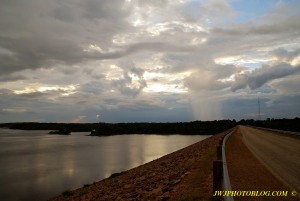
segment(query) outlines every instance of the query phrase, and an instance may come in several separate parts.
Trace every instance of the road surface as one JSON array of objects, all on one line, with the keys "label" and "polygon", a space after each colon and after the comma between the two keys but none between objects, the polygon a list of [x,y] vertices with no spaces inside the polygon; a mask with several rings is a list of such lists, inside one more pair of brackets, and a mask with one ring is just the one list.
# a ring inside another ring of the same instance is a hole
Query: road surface
[{"label": "road surface", "polygon": [[287,184],[293,189],[300,193],[300,137],[292,137],[286,134],[280,134],[273,132],[252,128],[250,127],[240,126],[240,130],[243,136],[243,140],[246,145],[254,155],[258,158],[280,179]]}]

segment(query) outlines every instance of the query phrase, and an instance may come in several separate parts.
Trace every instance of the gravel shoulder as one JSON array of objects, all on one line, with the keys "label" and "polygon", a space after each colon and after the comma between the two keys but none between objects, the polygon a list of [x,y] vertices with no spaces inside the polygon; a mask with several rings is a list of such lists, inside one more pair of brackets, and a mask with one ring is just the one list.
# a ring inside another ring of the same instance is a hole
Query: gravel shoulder
[{"label": "gravel shoulder", "polygon": [[272,173],[248,148],[243,141],[243,136],[241,133],[241,128],[239,127],[234,135],[230,137],[226,144],[226,155],[229,175],[231,183],[232,190],[251,191],[288,191],[288,196],[284,197],[234,197],[235,200],[300,200],[300,198],[296,196],[291,196],[292,189],[287,186]]},{"label": "gravel shoulder", "polygon": [[113,178],[109,178],[81,188],[72,191],[68,191],[61,195],[50,200],[54,201],[81,200],[88,201],[95,200],[99,201],[104,200],[184,200],[212,200],[212,166],[213,162],[216,158],[216,147],[223,136],[227,134],[228,131],[213,136],[197,143],[153,161],[133,169],[127,171]]}]

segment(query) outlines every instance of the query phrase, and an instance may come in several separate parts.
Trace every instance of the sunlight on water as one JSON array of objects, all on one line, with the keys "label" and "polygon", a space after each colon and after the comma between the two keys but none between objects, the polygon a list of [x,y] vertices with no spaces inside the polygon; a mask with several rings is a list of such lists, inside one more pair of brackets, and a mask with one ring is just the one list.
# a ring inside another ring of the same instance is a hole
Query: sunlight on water
[{"label": "sunlight on water", "polygon": [[73,189],[81,187],[85,184],[91,183],[110,176],[111,174],[129,169],[151,161],[172,152],[204,139],[209,136],[187,136],[173,135],[169,136],[153,135],[124,135],[104,137],[98,137],[84,136],[90,133],[74,133],[70,136],[48,135],[46,131],[27,131],[0,129],[0,194],[1,200],[44,200],[57,195],[68,189]]}]

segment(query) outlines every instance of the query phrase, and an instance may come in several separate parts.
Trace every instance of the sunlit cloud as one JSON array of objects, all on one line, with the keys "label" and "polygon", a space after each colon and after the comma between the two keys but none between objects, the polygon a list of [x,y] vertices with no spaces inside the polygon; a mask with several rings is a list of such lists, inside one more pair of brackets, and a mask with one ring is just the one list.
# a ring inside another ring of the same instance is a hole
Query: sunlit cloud
[{"label": "sunlit cloud", "polygon": [[144,75],[144,79],[145,79],[147,83],[147,87],[145,87],[143,91],[147,93],[147,92],[151,92],[151,93],[155,92],[176,93],[186,93],[188,92],[188,88],[183,85],[183,80],[187,77],[191,75],[191,72],[187,72],[172,74],[163,73],[145,72]]},{"label": "sunlit cloud", "polygon": [[103,53],[103,49],[102,51],[101,47],[97,46],[99,45],[94,44],[90,44],[87,48],[82,51],[91,52],[96,52],[94,51],[101,53]]},{"label": "sunlit cloud", "polygon": [[47,92],[55,91],[60,92],[60,94],[64,96],[68,96],[76,93],[76,86],[74,85],[70,85],[65,87],[51,86],[44,86],[31,88],[27,88],[20,90],[14,90],[14,93],[19,95],[22,94],[28,94],[38,92],[44,93]]},{"label": "sunlit cloud", "polygon": [[110,65],[110,70],[105,74],[105,78],[108,80],[116,80],[122,77],[124,72],[123,73],[123,69],[115,65]]},{"label": "sunlit cloud", "polygon": [[85,122],[85,121],[87,117],[88,116],[82,115],[78,116],[74,119],[70,121],[73,123],[80,123]]},{"label": "sunlit cloud", "polygon": [[214,62],[217,64],[224,65],[231,64],[243,66],[251,68],[257,68],[261,66],[263,64],[267,64],[272,62],[273,60],[273,59],[267,56],[261,56],[257,55],[253,56],[247,55],[241,55],[237,56],[234,56],[222,57],[214,59]]},{"label": "sunlit cloud", "polygon": [[[158,23],[147,27],[147,32],[152,36],[159,36],[161,33],[166,32],[176,32],[176,30],[180,30],[185,33],[193,32],[197,33],[199,32],[203,32],[208,33],[208,30],[207,30],[200,26],[196,24],[187,23],[179,21],[174,21],[170,22]],[[204,42],[203,40],[202,42]]]},{"label": "sunlit cloud", "polygon": [[156,92],[173,93],[186,93],[188,92],[188,88],[187,88],[182,85],[168,84],[170,85],[164,84],[157,84],[153,83],[155,84],[149,84],[143,91],[147,93],[148,92]]},{"label": "sunlit cloud", "polygon": [[20,107],[17,107],[13,108],[3,108],[2,110],[3,112],[18,113],[23,113],[28,111],[28,109],[26,108]]}]

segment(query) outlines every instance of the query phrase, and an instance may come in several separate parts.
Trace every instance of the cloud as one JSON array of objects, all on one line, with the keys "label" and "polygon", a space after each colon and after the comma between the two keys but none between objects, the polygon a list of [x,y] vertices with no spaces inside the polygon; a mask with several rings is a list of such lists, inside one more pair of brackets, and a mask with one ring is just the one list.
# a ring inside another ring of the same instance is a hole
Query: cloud
[{"label": "cloud", "polygon": [[246,34],[254,36],[257,35],[273,37],[275,36],[282,35],[288,36],[289,35],[295,37],[300,30],[300,26],[298,22],[299,14],[297,8],[300,4],[300,3],[296,1],[289,4],[283,3],[273,7],[273,8],[270,12],[266,14],[261,16],[257,16],[257,17],[245,23],[232,23],[231,26],[225,28],[223,27],[217,27],[212,30],[215,33],[222,34],[226,34],[236,36],[242,36]]},{"label": "cloud", "polygon": [[143,51],[158,52],[191,52],[196,50],[196,47],[190,46],[182,46],[161,42],[143,43],[139,43],[128,45],[128,47],[119,47],[118,50],[104,53],[96,52],[84,52],[82,48],[77,44],[66,39],[66,40],[46,38],[29,38],[13,39],[9,37],[0,37],[0,46],[3,48],[13,52],[13,55],[0,55],[0,65],[4,67],[2,70],[3,73],[11,73],[25,69],[48,68],[60,63],[62,64],[71,65],[77,64],[89,60],[100,60],[117,59],[134,53]]},{"label": "cloud", "polygon": [[280,48],[275,50],[269,53],[273,56],[275,61],[277,62],[281,62],[288,63],[293,65],[293,63],[299,64],[300,62],[300,49],[292,50],[287,50],[284,48]]},{"label": "cloud", "polygon": [[[83,51],[85,45],[92,43],[98,44],[106,50],[111,43],[111,38],[115,33],[130,27],[129,23],[124,18],[130,13],[123,9],[123,1],[114,0],[112,1],[100,1],[89,0],[84,2],[73,0],[62,2],[55,1],[51,2],[43,2],[27,1],[26,4],[22,2],[1,2],[0,15],[0,25],[1,29],[0,40],[0,48],[7,54],[0,54],[0,59],[2,68],[2,72],[8,73],[30,68],[31,69],[46,67],[50,67],[60,62],[68,65],[81,62],[89,57],[87,53]],[[113,58],[115,54],[102,55],[103,58]]]},{"label": "cloud", "polygon": [[188,20],[195,21],[205,22],[206,23],[215,25],[218,24],[223,23],[224,19],[231,18],[232,18],[238,14],[232,9],[232,8],[228,1],[224,0],[206,0],[202,1],[190,1],[185,4],[183,11],[183,13]]},{"label": "cloud", "polygon": [[3,108],[2,110],[3,112],[18,113],[22,113],[27,112],[27,108],[18,107],[16,108]]},{"label": "cloud", "polygon": [[299,73],[295,73],[295,74],[289,76],[288,79],[279,79],[275,80],[271,83],[269,85],[273,86],[271,87],[277,90],[277,96],[281,96],[285,97],[290,96],[294,96],[299,94],[299,90],[298,88],[300,80],[300,75]]},{"label": "cloud", "polygon": [[239,89],[242,89],[248,86],[249,88],[253,90],[258,88],[262,86],[266,83],[276,79],[282,78],[299,72],[300,70],[300,66],[298,66],[294,67],[288,64],[282,63],[281,64],[273,65],[275,66],[266,65],[251,72],[240,74],[236,76],[236,79],[234,83],[231,88],[234,92],[235,91]]},{"label": "cloud", "polygon": [[11,75],[0,76],[0,82],[14,81],[21,80],[25,80],[26,78],[26,77],[21,75],[9,74]]},{"label": "cloud", "polygon": [[134,78],[136,74],[131,72],[131,75],[130,72],[124,72],[123,76],[124,77],[113,81],[113,86],[117,89],[123,94],[129,96],[133,96],[133,97],[139,94],[143,89],[143,88],[147,86],[146,82],[145,81],[142,77],[138,76],[135,77],[137,77],[136,79]]},{"label": "cloud", "polygon": [[125,109],[123,108],[134,110],[154,108],[158,108],[162,109],[165,105],[165,101],[161,100],[159,97],[151,96],[148,96],[144,97],[137,97],[132,100],[127,98],[122,99],[116,98],[118,99],[109,98],[104,100],[106,103],[105,109],[112,110],[121,109]]},{"label": "cloud", "polygon": [[229,77],[234,74],[238,71],[238,68],[232,65],[223,65],[225,66],[213,64],[209,65],[204,68],[200,69],[185,79],[185,85],[190,89],[195,91],[206,90],[221,90],[230,86],[231,81]]},{"label": "cloud", "polygon": [[[25,3],[5,2],[1,7],[1,13],[0,27],[7,27],[1,31],[0,38],[0,64],[2,67],[1,72],[8,74],[26,69],[49,68],[58,64],[71,65],[79,64],[89,60],[97,60],[118,59],[131,54],[142,51],[181,52],[195,51],[195,47],[174,44],[159,41],[147,42],[142,41],[117,47],[112,45],[112,40],[115,34],[132,30],[132,26],[126,19],[130,13],[129,6],[126,10],[124,1],[115,0],[111,1],[101,1],[89,0],[84,2],[73,0],[74,1],[41,3],[35,4],[32,0]],[[104,51],[102,52],[88,52],[83,50],[91,44],[95,44]],[[38,12],[26,12],[27,9],[33,9]],[[10,13],[14,13],[13,17]],[[17,20],[22,18],[22,21]]]},{"label": "cloud", "polygon": [[87,116],[81,115],[80,115],[75,118],[76,119],[71,120],[71,123],[84,123],[87,118]]}]

